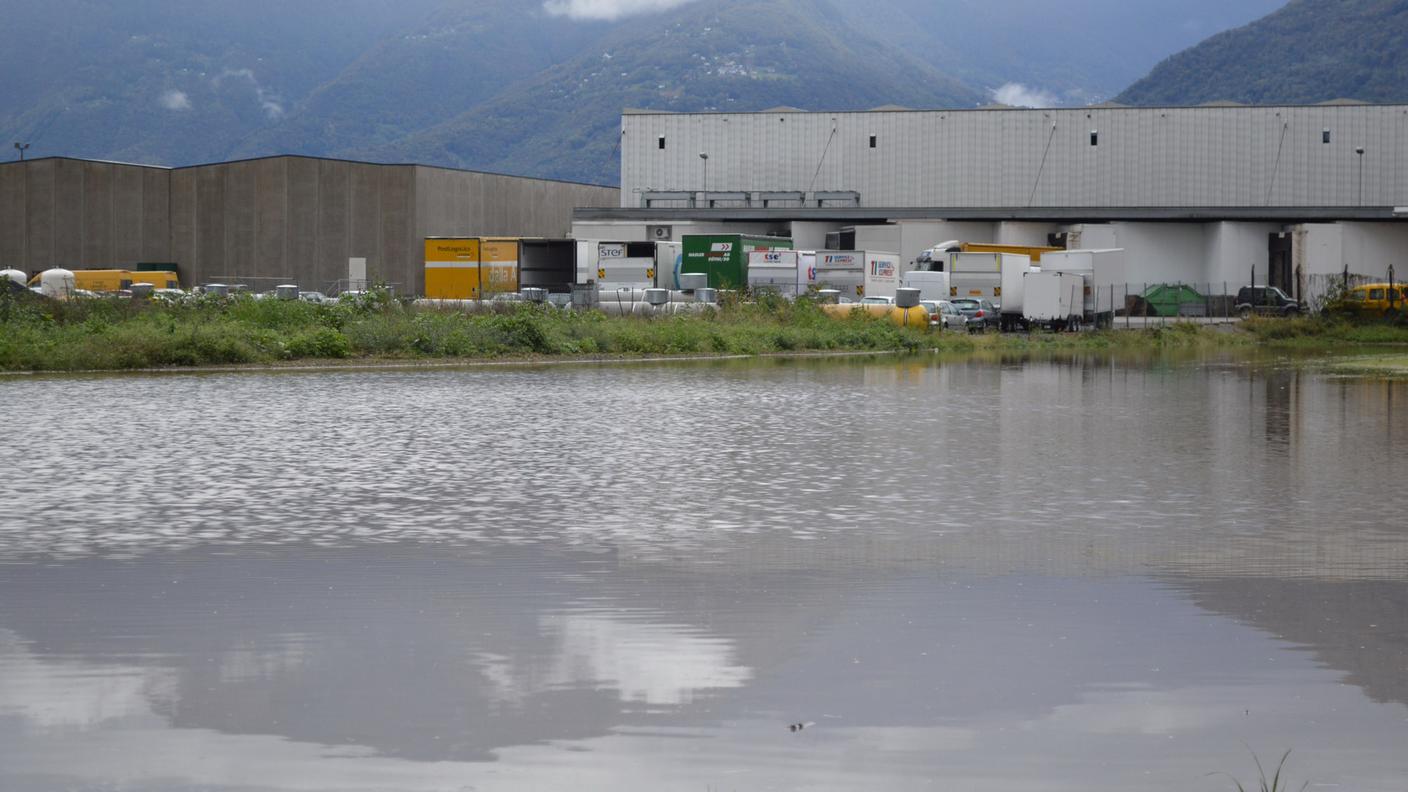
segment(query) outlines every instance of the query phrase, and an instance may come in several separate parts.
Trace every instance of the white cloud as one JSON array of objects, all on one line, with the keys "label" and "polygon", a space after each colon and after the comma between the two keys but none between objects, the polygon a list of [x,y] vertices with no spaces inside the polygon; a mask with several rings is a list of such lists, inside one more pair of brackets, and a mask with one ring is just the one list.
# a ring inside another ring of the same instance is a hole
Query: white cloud
[{"label": "white cloud", "polygon": [[615,20],[623,17],[663,11],[678,7],[693,0],[545,0],[543,7],[551,15],[587,20]]},{"label": "white cloud", "polygon": [[177,90],[168,90],[159,97],[159,103],[163,108],[173,111],[182,111],[191,109],[192,105],[188,96],[185,92]]},{"label": "white cloud", "polygon": [[277,96],[263,87],[251,69],[247,68],[239,69],[226,69],[210,81],[218,89],[224,80],[231,77],[247,80],[255,90],[257,99],[262,109],[269,118],[274,119],[282,117],[285,111]]},{"label": "white cloud", "polygon": [[1059,104],[1058,98],[1052,93],[1035,88],[1031,88],[1021,83],[1007,83],[993,91],[993,98],[1000,103],[1017,107],[1053,107]]}]

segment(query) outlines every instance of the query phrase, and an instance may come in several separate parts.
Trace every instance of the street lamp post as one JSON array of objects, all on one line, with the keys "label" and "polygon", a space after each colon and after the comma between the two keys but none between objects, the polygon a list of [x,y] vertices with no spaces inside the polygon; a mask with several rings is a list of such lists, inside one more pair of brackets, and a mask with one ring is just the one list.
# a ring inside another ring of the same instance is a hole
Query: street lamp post
[{"label": "street lamp post", "polygon": [[703,165],[703,188],[705,195],[705,199],[709,204],[713,203],[708,199],[708,167],[709,155],[702,151],[699,155]]},{"label": "street lamp post", "polygon": [[18,152],[20,161],[25,161],[25,152],[30,148],[30,144],[27,143],[15,142],[14,147]]}]

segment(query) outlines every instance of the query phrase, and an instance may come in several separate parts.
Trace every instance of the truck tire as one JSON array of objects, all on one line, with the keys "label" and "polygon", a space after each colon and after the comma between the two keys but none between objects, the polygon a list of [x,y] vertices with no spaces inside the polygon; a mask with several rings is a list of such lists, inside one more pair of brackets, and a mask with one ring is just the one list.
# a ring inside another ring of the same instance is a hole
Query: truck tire
[{"label": "truck tire", "polygon": [[1250,319],[1253,314],[1252,308],[1248,306],[1244,306],[1239,309],[1238,314],[1240,319],[1245,320]]}]

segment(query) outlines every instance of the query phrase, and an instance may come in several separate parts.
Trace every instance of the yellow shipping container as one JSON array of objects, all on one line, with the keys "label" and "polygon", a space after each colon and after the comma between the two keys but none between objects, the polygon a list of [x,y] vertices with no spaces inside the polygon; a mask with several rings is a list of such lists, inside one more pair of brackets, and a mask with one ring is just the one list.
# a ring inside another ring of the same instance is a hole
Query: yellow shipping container
[{"label": "yellow shipping container", "polygon": [[516,238],[481,238],[481,257],[484,273],[486,298],[496,294],[514,292],[518,291],[519,283],[520,239]]},{"label": "yellow shipping container", "polygon": [[479,238],[431,238],[425,240],[425,297],[432,299],[459,300],[479,299],[480,257],[481,246]]},{"label": "yellow shipping container", "polygon": [[425,240],[425,296],[429,299],[454,300],[469,300],[488,299],[497,294],[517,292],[519,284],[520,238],[458,237],[454,238],[429,238]]}]

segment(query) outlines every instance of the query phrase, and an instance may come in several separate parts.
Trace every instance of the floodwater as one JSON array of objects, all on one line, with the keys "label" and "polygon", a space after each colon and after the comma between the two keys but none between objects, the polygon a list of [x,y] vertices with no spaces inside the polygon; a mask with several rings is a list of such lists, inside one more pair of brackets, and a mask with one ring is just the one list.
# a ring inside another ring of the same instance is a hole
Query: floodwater
[{"label": "floodwater", "polygon": [[1075,358],[1010,363],[859,359],[386,371],[12,378],[0,380],[6,415],[0,462],[0,789],[266,792],[484,790],[1226,790],[1256,781],[1251,749],[1273,764],[1286,749],[1293,788],[1404,792],[1408,766],[1408,382],[1333,376],[1293,365],[1206,360],[1123,363]]}]

